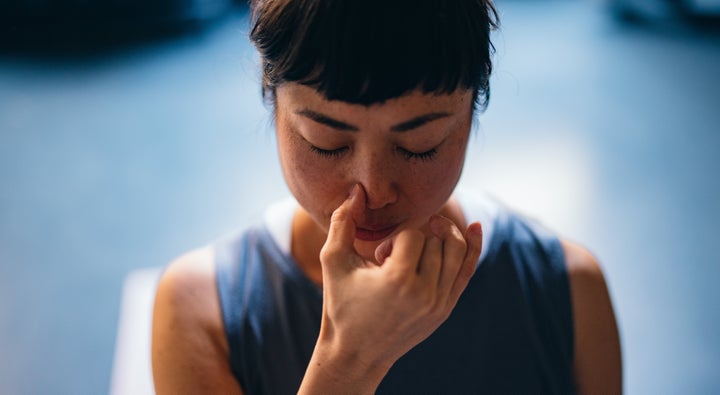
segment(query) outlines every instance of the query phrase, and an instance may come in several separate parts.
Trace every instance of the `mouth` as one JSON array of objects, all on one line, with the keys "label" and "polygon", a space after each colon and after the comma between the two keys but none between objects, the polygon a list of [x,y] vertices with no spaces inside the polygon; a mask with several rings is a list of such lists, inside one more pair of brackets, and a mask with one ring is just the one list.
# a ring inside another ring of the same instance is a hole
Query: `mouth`
[{"label": "mouth", "polygon": [[391,234],[397,229],[398,225],[394,225],[387,227],[381,228],[377,228],[369,229],[360,227],[356,227],[356,233],[355,237],[360,240],[367,241],[377,241],[385,238]]}]

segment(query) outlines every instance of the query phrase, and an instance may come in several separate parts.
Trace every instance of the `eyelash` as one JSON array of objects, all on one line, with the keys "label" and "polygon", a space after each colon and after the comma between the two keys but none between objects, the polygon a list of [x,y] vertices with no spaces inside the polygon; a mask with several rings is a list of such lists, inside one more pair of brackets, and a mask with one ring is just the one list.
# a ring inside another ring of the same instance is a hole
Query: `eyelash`
[{"label": "eyelash", "polygon": [[433,149],[423,152],[417,153],[398,147],[398,149],[403,155],[407,160],[412,160],[416,159],[424,162],[432,160],[437,152],[437,148],[431,148]]},{"label": "eyelash", "polygon": [[342,147],[337,149],[329,150],[324,149],[317,147],[313,145],[310,145],[311,152],[312,151],[320,156],[330,158],[336,158],[338,157],[347,150],[347,147]]},{"label": "eyelash", "polygon": [[[424,162],[429,161],[433,159],[437,152],[436,148],[423,152],[418,153],[407,150],[403,148],[398,147],[397,150],[404,156],[406,160],[419,160]],[[323,149],[313,145],[310,145],[310,150],[320,156],[328,158],[336,158],[343,154],[349,147],[343,147],[331,150]]]}]

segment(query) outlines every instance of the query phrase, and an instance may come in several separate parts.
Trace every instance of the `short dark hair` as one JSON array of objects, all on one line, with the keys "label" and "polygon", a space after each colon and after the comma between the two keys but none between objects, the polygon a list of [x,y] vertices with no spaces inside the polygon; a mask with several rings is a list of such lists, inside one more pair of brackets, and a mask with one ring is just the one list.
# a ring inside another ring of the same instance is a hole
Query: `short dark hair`
[{"label": "short dark hair", "polygon": [[266,100],[274,101],[276,87],[282,83],[295,82],[315,88],[328,99],[366,105],[380,103],[417,89],[427,93],[451,93],[460,88],[474,90],[474,104],[485,110],[489,99],[489,78],[492,68],[491,58],[494,48],[490,40],[490,31],[498,26],[497,13],[490,0],[251,0],[252,20],[250,37],[261,55],[263,77],[261,89]]}]

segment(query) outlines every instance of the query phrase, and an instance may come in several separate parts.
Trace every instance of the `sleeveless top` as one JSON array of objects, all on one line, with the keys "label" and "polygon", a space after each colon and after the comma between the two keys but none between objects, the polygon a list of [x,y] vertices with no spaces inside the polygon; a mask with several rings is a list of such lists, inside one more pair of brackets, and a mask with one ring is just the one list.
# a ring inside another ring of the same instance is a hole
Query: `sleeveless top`
[{"label": "sleeveless top", "polygon": [[[476,271],[449,318],[431,335],[395,363],[377,389],[377,394],[570,394],[575,392],[572,370],[573,356],[573,324],[570,293],[563,251],[558,239],[539,224],[484,198],[461,196],[459,200],[469,223],[480,219],[484,232],[483,252]],[[248,229],[215,244],[217,285],[225,330],[229,345],[231,370],[246,394],[293,394],[297,392],[312,354],[319,331],[322,311],[322,290],[306,277],[290,256],[290,227],[293,205],[286,206],[285,210],[271,212],[266,224]]]}]

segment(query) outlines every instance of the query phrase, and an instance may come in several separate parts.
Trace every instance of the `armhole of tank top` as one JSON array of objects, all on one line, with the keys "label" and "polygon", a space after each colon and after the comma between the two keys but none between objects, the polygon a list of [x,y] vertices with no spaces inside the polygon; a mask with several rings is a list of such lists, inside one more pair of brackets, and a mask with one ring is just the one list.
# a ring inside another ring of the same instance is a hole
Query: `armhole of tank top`
[{"label": "armhole of tank top", "polygon": [[239,314],[236,309],[243,305],[241,295],[231,292],[236,286],[236,249],[239,243],[244,243],[244,229],[243,232],[235,232],[227,234],[213,243],[216,290],[221,313],[223,332],[229,347],[229,353],[228,360],[232,374],[241,386],[245,388],[242,361],[232,357],[234,355],[242,355],[242,346],[240,342],[241,336],[236,335],[240,330]]},{"label": "armhole of tank top", "polygon": [[493,238],[496,228],[498,215],[500,208],[500,204],[484,192],[477,191],[463,188],[458,188],[455,193],[455,197],[460,205],[465,218],[468,223],[477,221],[481,223],[483,231],[483,247],[479,261],[479,265],[485,261],[491,251]]}]

